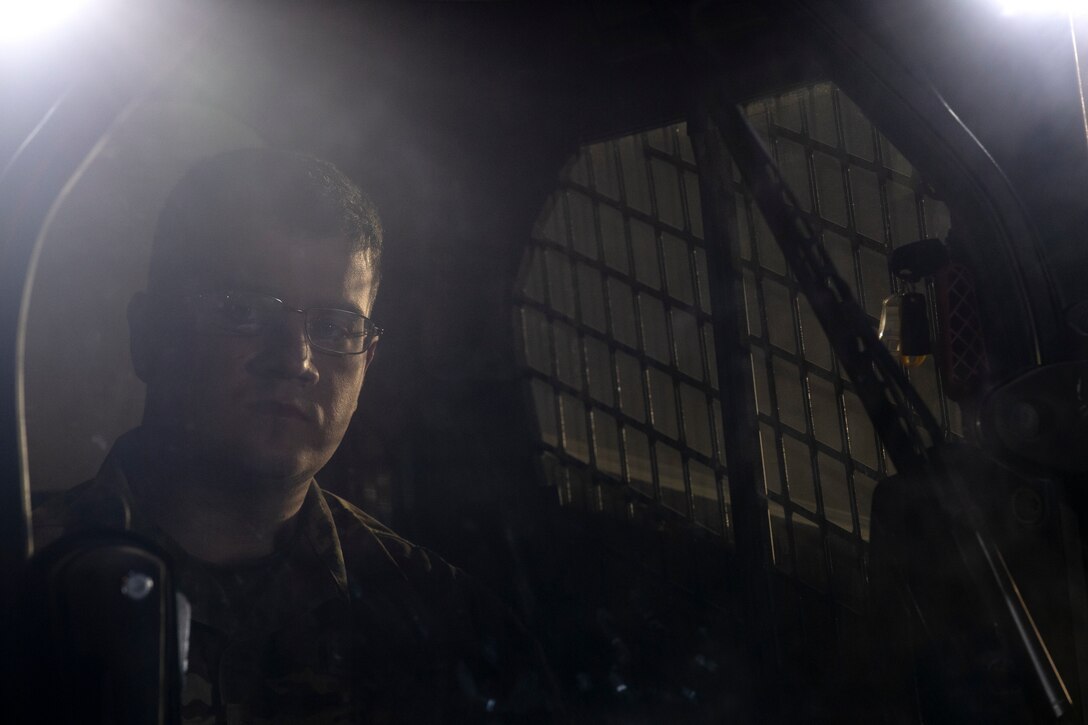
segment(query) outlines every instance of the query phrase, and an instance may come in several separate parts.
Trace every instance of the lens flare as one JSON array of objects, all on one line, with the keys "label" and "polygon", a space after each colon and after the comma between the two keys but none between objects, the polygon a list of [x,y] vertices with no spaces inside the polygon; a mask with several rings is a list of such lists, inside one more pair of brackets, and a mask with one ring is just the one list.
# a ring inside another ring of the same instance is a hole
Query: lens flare
[{"label": "lens flare", "polygon": [[11,44],[30,40],[64,24],[76,15],[88,4],[89,0],[0,0],[0,43]]},{"label": "lens flare", "polygon": [[1061,16],[1082,16],[1088,14],[1088,0],[997,0],[1004,15],[1010,16],[1023,15],[1038,16],[1042,15]]}]

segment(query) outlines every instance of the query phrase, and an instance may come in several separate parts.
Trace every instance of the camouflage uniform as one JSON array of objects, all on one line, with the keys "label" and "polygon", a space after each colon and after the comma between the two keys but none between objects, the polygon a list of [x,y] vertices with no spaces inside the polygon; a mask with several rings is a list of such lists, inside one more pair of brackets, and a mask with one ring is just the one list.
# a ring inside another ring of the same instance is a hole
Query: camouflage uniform
[{"label": "camouflage uniform", "polygon": [[96,477],[35,510],[36,539],[41,543],[85,528],[125,528],[153,539],[171,555],[177,587],[192,603],[193,617],[189,664],[182,697],[182,719],[186,724],[312,723],[551,722],[552,686],[535,644],[501,605],[448,563],[402,539],[352,504],[311,484],[293,534],[271,557],[244,568],[219,568],[193,558],[141,515],[125,475],[126,448],[134,446],[132,434],[119,440]]}]

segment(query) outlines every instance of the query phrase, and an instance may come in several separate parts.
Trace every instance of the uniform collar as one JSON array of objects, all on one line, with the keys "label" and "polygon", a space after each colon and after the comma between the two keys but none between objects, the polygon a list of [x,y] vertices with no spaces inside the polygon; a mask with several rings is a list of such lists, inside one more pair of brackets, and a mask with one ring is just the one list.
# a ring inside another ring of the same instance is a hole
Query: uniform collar
[{"label": "uniform collar", "polygon": [[253,611],[244,612],[231,605],[221,584],[223,571],[189,555],[145,514],[130,482],[130,474],[139,470],[138,460],[146,453],[147,440],[139,428],[119,437],[94,479],[66,493],[49,510],[35,513],[36,528],[40,513],[54,536],[93,528],[130,530],[156,542],[170,556],[178,589],[191,600],[194,621],[225,632],[249,631],[253,627],[270,627],[335,599],[345,601],[363,595],[366,589],[392,582],[405,583],[405,575],[374,529],[381,526],[340,498],[324,492],[314,480],[310,482],[293,535],[289,536],[269,565],[260,595],[253,597]]},{"label": "uniform collar", "polygon": [[189,598],[193,608],[193,620],[228,633],[273,626],[288,617],[311,610],[332,599],[347,598],[348,577],[338,528],[324,493],[315,480],[311,480],[293,532],[273,555],[264,574],[267,578],[255,594],[251,611],[243,612],[229,602],[221,580],[228,568],[220,568],[191,556],[144,513],[130,483],[130,471],[136,470],[141,448],[147,441],[137,428],[119,438],[92,483],[79,498],[84,504],[81,509],[91,509],[94,517],[93,525],[127,529],[151,539],[160,545],[171,558],[178,590]]}]

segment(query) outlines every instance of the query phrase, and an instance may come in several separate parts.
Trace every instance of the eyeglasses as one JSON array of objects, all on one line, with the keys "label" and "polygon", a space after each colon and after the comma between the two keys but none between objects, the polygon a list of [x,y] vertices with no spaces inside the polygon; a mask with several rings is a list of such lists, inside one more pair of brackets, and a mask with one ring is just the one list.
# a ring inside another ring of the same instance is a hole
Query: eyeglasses
[{"label": "eyeglasses", "polygon": [[216,332],[237,336],[259,336],[273,328],[287,311],[305,315],[305,336],[312,347],[325,352],[343,355],[354,355],[366,352],[384,331],[364,315],[346,310],[323,308],[298,309],[290,307],[276,297],[244,292],[227,291],[197,293],[186,297],[197,330],[201,332]]}]

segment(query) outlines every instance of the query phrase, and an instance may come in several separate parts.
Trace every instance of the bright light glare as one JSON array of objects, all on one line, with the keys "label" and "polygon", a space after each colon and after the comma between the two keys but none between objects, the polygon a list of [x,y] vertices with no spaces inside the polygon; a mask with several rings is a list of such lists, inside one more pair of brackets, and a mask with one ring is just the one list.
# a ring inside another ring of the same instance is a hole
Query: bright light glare
[{"label": "bright light glare", "polygon": [[998,0],[1004,15],[1021,15],[1082,16],[1088,14],[1088,0]]},{"label": "bright light glare", "polygon": [[32,39],[60,26],[71,18],[87,4],[89,0],[0,0],[0,43],[14,43]]}]

